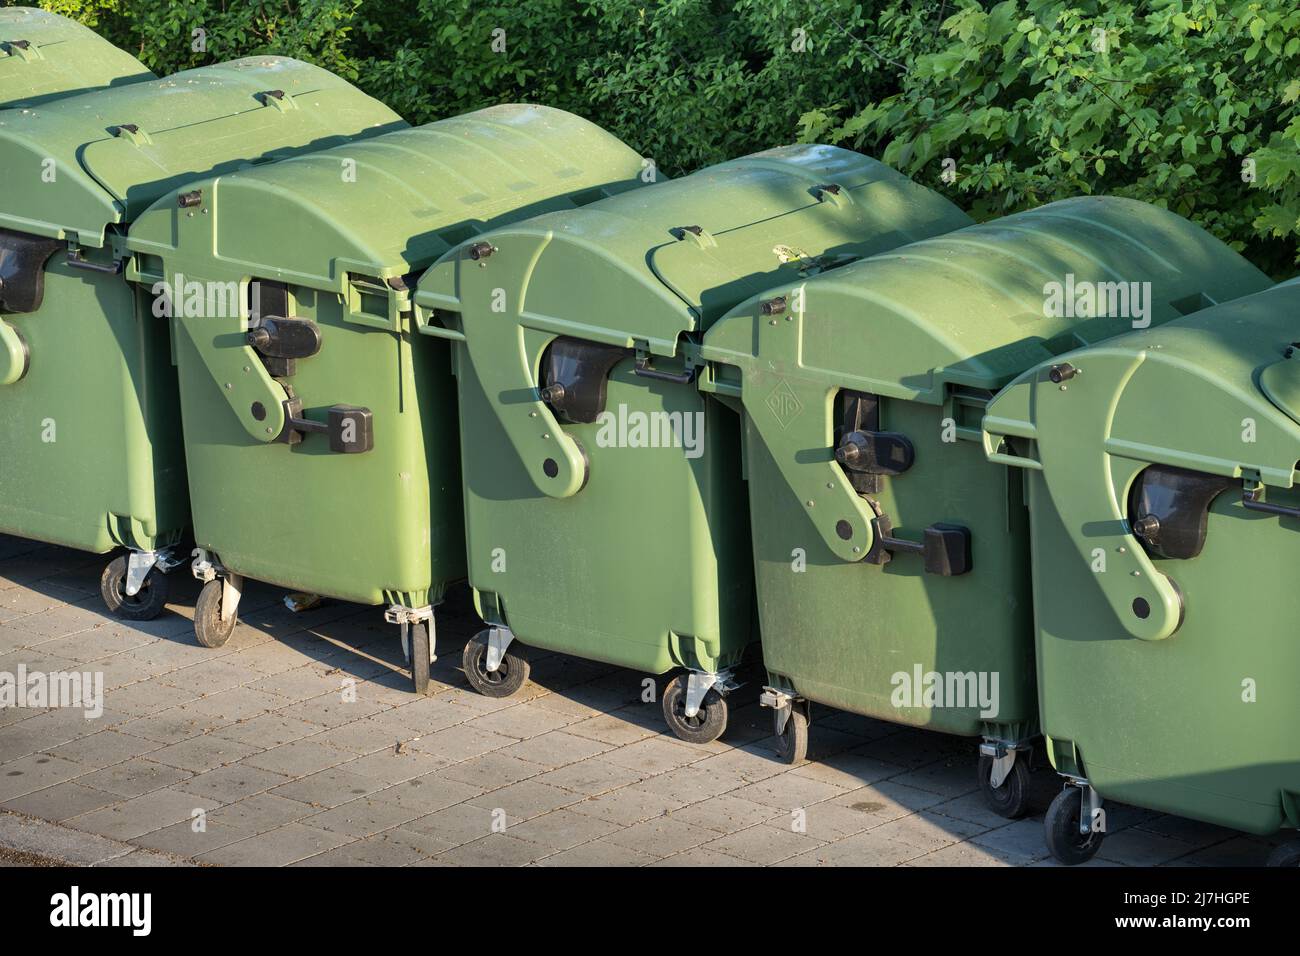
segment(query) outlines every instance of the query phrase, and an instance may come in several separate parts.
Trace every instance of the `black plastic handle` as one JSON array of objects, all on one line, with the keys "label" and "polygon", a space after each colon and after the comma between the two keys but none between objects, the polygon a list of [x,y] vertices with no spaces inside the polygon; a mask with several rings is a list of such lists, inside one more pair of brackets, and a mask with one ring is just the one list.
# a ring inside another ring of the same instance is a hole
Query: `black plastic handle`
[{"label": "black plastic handle", "polygon": [[1300,519],[1300,508],[1296,508],[1259,501],[1255,496],[1259,492],[1243,491],[1242,505],[1249,510],[1287,517]]},{"label": "black plastic handle", "polygon": [[103,274],[114,275],[122,274],[125,264],[124,260],[114,260],[111,265],[94,263],[81,258],[78,252],[70,250],[67,255],[66,264],[70,267]]},{"label": "black plastic handle", "polygon": [[638,360],[634,368],[634,375],[676,384],[690,384],[694,382],[696,377],[696,369],[693,367],[682,373],[674,373],[661,371],[649,366],[646,360]]}]

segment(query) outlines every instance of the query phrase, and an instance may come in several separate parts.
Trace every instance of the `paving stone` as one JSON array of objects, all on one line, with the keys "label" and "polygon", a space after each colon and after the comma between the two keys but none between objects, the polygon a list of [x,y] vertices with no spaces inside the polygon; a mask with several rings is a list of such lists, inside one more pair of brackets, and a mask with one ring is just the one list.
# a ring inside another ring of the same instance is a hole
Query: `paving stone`
[{"label": "paving stone", "polygon": [[646,778],[648,773],[612,764],[600,757],[596,757],[545,773],[538,778],[540,782],[588,796],[594,796],[638,782]]},{"label": "paving stone", "polygon": [[131,845],[94,834],[81,832],[64,826],[7,812],[0,812],[0,846],[23,852],[27,852],[76,865],[95,865],[129,853],[133,849]]},{"label": "paving stone", "polygon": [[580,795],[544,783],[533,778],[470,798],[467,803],[491,810],[504,810],[509,825],[564,807],[573,805],[582,799]]},{"label": "paving stone", "polygon": [[237,762],[243,758],[259,753],[258,748],[210,735],[204,735],[151,752],[149,756],[153,761],[196,773],[200,773]]},{"label": "paving stone", "polygon": [[895,819],[872,828],[872,832],[900,843],[911,845],[928,852],[935,850],[986,832],[989,828],[966,821],[927,812],[920,812]]},{"label": "paving stone", "polygon": [[202,862],[231,866],[284,866],[336,847],[351,840],[348,836],[295,823],[291,823],[203,854],[197,858]]},{"label": "paving stone", "polygon": [[404,808],[413,809],[425,814],[465,801],[480,795],[483,791],[479,787],[448,778],[437,771],[399,783],[376,792],[373,799],[395,804]]},{"label": "paving stone", "polygon": [[161,746],[158,742],[110,729],[105,729],[75,739],[62,744],[52,750],[53,754],[76,762],[89,769],[99,769],[158,750]]},{"label": "paving stone", "polygon": [[300,801],[282,797],[269,793],[261,793],[214,809],[208,815],[209,825],[218,824],[247,830],[253,833],[263,832],[304,818],[320,811]]},{"label": "paving stone", "polygon": [[669,815],[674,819],[679,820],[726,834],[733,833],[772,819],[777,812],[770,807],[759,804],[728,794],[722,794],[672,811]]},{"label": "paving stone", "polygon": [[73,780],[28,793],[5,803],[4,808],[57,822],[113,804],[122,800],[122,796],[80,785]]},{"label": "paving stone", "polygon": [[513,783],[539,775],[546,771],[545,767],[499,753],[489,753],[458,763],[441,771],[450,778],[485,788],[494,785]]},{"label": "paving stone", "polygon": [[605,714],[601,714],[566,726],[569,733],[621,747],[654,735],[654,731],[637,725],[621,718]]},{"label": "paving stone", "polygon": [[1022,865],[1024,858],[1019,855],[968,843],[955,843],[935,850],[908,862],[907,866],[938,867],[1000,867]]},{"label": "paving stone", "polygon": [[271,791],[276,795],[293,799],[321,808],[331,808],[350,801],[359,796],[365,796],[383,788],[382,784],[372,778],[350,772],[339,766],[291,781]]},{"label": "paving stone", "polygon": [[545,858],[537,862],[539,866],[578,867],[616,867],[643,866],[655,862],[656,856],[644,853],[632,848],[602,840],[596,840]]},{"label": "paving stone", "polygon": [[179,689],[163,683],[158,678],[140,679],[128,685],[105,691],[106,702],[119,709],[137,716],[146,716],[162,712],[196,699],[197,695],[190,691]]},{"label": "paving stone", "polygon": [[29,793],[47,788],[82,776],[87,769],[78,763],[42,753],[34,753],[0,765],[0,802],[7,802]]},{"label": "paving stone", "polygon": [[222,721],[222,726],[266,714],[284,706],[288,703],[287,699],[247,687],[237,687],[205,696],[186,704],[186,710],[207,714]]},{"label": "paving stone", "polygon": [[704,845],[707,850],[721,853],[756,864],[772,865],[819,846],[821,841],[789,829],[779,829],[772,826],[760,825],[737,831],[721,837],[711,834],[712,839]]},{"label": "paving stone", "polygon": [[391,829],[421,816],[419,811],[403,808],[393,803],[380,802],[369,798],[360,798],[307,818],[301,822],[309,826],[350,835],[359,838]]},{"label": "paving stone", "polygon": [[209,810],[218,805],[215,801],[177,790],[164,788],[122,802],[109,807],[69,819],[66,825],[116,839],[127,840],[183,820],[189,820],[196,809]]},{"label": "paving stone", "polygon": [[475,718],[469,724],[474,728],[500,734],[521,740],[532,738],[563,727],[572,722],[566,717],[539,707],[531,703],[523,703]]},{"label": "paving stone", "polygon": [[636,785],[647,792],[658,794],[682,804],[692,804],[725,793],[738,790],[748,785],[748,781],[735,772],[711,771],[699,769],[698,763],[651,776]]},{"label": "paving stone", "polygon": [[401,827],[402,832],[412,832],[431,836],[451,846],[458,846],[478,840],[493,832],[494,817],[492,809],[476,806],[469,803],[459,803],[410,821]]},{"label": "paving stone", "polygon": [[431,733],[409,742],[408,747],[455,762],[467,760],[511,746],[518,742],[515,738],[466,725]]},{"label": "paving stone", "polygon": [[[321,728],[317,725],[276,713],[271,713],[249,718],[213,730],[212,735],[268,750],[308,737],[320,736]],[[329,744],[326,739],[317,739],[317,744]]]},{"label": "paving stone", "polygon": [[1018,856],[1024,862],[1040,859],[1050,854],[1046,846],[1042,820],[1034,818],[1030,818],[1008,823],[1001,827],[987,831],[972,838],[971,843]]},{"label": "paving stone", "polygon": [[344,700],[336,685],[332,693],[326,693],[305,701],[290,704],[279,711],[283,715],[296,718],[328,728],[336,727],[349,722],[367,717],[387,709],[387,705],[361,699],[353,700]]},{"label": "paving stone", "polygon": [[553,852],[534,843],[503,833],[494,833],[473,842],[447,851],[439,855],[438,859],[458,865],[475,866],[524,866]]},{"label": "paving stone", "polygon": [[789,773],[785,773],[743,787],[733,792],[734,796],[781,810],[791,810],[805,807],[843,795],[847,792],[841,787]]},{"label": "paving stone", "polygon": [[553,769],[592,757],[610,750],[612,745],[555,729],[502,749],[502,753]]},{"label": "paving stone", "polygon": [[193,820],[185,820],[133,838],[131,843],[186,858],[191,858],[218,848],[247,839],[255,834],[245,829],[213,822],[210,815],[202,831],[195,831]]},{"label": "paving stone", "polygon": [[353,758],[351,754],[317,743],[309,739],[301,739],[286,743],[263,752],[246,757],[243,762],[251,766],[294,777],[304,776],[339,765]]},{"label": "paving stone", "polygon": [[796,866],[897,866],[924,855],[924,851],[912,845],[899,843],[868,830],[857,835],[785,858],[779,865]]},{"label": "paving stone", "polygon": [[855,789],[906,773],[906,768],[858,753],[844,752],[828,757],[823,760],[806,762],[789,770],[789,773],[848,789]]},{"label": "paving stone", "polygon": [[660,860],[650,865],[657,868],[672,867],[744,867],[755,866],[750,862],[703,847],[696,847],[691,849]]},{"label": "paving stone", "polygon": [[556,851],[563,850],[604,836],[619,829],[618,824],[587,815],[576,813],[567,809],[558,809],[509,827],[508,833],[512,836],[532,842]]},{"label": "paving stone", "polygon": [[178,783],[192,776],[190,772],[157,763],[142,757],[128,760],[78,778],[81,784],[129,798]]},{"label": "paving stone", "polygon": [[662,816],[683,806],[681,802],[662,794],[648,791],[640,784],[616,790],[572,804],[571,809],[575,812],[625,826],[655,817]]},{"label": "paving stone", "polygon": [[289,781],[291,777],[243,764],[235,764],[206,771],[174,785],[173,789],[206,797],[223,804],[232,803],[274,788]]},{"label": "paving stone", "polygon": [[717,838],[716,832],[665,816],[644,821],[615,832],[603,838],[619,845],[630,847],[660,858],[695,847]]},{"label": "paving stone", "polygon": [[447,762],[431,755],[405,748],[399,754],[396,748],[389,748],[349,761],[346,768],[351,772],[366,775],[388,784],[394,784],[424,775],[445,767]]},{"label": "paving stone", "polygon": [[1129,828],[1116,833],[1107,834],[1098,852],[1098,857],[1132,866],[1155,866],[1165,864],[1194,853],[1196,848],[1183,841],[1133,828]]},{"label": "paving stone", "polygon": [[938,795],[887,780],[832,798],[834,803],[874,817],[873,825],[877,825],[902,816],[932,807],[942,801]]}]

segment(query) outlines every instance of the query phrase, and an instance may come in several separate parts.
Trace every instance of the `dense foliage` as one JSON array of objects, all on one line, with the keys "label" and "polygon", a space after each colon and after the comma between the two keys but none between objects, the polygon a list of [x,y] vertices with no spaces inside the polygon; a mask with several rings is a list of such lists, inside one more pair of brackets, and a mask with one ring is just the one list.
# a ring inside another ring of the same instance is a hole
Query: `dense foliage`
[{"label": "dense foliage", "polygon": [[859,147],[951,195],[980,219],[1082,192],[1120,194],[1164,204],[1199,221],[1277,275],[1293,273],[1300,233],[1300,12],[1292,0],[796,0],[69,0],[41,0],[41,5],[86,22],[163,74],[248,53],[273,52],[308,59],[348,77],[416,123],[502,101],[532,100],[570,109],[601,123],[673,174],[797,138]]}]

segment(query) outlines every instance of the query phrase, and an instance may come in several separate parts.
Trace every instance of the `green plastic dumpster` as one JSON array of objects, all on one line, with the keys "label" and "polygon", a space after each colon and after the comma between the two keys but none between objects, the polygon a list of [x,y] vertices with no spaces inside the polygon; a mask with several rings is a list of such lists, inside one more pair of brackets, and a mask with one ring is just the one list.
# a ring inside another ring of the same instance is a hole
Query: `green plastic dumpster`
[{"label": "green plastic dumpster", "polygon": [[[0,450],[0,531],[98,553],[126,547],[130,554],[111,561],[101,580],[104,599],[113,611],[131,618],[154,617],[166,600],[165,572],[181,561],[173,551],[189,520],[177,393],[167,323],[157,316],[160,299],[139,285],[141,265],[125,247],[126,229],[150,203],[201,171],[234,169],[248,162],[326,146],[402,122],[386,107],[321,69],[291,60],[264,56],[49,102],[39,109],[0,111]],[[181,212],[200,221],[212,218],[203,204],[190,204]]]},{"label": "green plastic dumpster", "polygon": [[[1024,470],[1031,514],[1041,718],[1053,765],[1069,781],[1045,818],[1049,847],[1063,863],[1080,863],[1095,854],[1105,835],[1105,798],[1263,835],[1300,825],[1300,701],[1294,691],[1300,664],[1296,627],[1300,604],[1293,571],[1300,559],[1300,490],[1295,487],[1300,448],[1300,360],[1295,343],[1300,286],[1289,284],[1203,311],[1144,334],[1134,334],[1055,357],[1025,373],[991,402],[982,425],[989,459]],[[1295,843],[1278,853],[1300,859]]]},{"label": "green plastic dumpster", "polygon": [[34,8],[0,8],[0,109],[38,106],[58,98],[105,87],[125,85],[156,78],[136,58],[108,43],[86,27],[64,17]]},{"label": "green plastic dumpster", "polygon": [[[810,702],[946,733],[983,738],[978,779],[991,808],[1012,818],[1026,812],[1027,756],[1037,732],[1028,521],[1020,472],[986,460],[981,443],[980,417],[995,392],[1025,369],[1066,350],[1145,325],[1157,326],[1205,304],[1267,287],[1267,278],[1209,234],[1171,213],[1127,199],[1072,199],[907,245],[819,276],[778,284],[734,309],[706,334],[702,353],[717,368],[712,388],[742,401],[759,613],[768,683],[761,701],[774,709],[780,753],[793,763],[806,755]],[[1140,295],[1128,296],[1129,277],[1147,282]]]},{"label": "green plastic dumpster", "polygon": [[[449,341],[419,335],[410,312],[415,274],[481,231],[548,210],[569,209],[642,184],[643,158],[588,121],[555,109],[510,104],[271,165],[187,184],[137,221],[128,244],[162,276],[258,290],[256,307],[242,294],[235,310],[187,309],[173,319],[199,576],[206,581],[194,617],[200,643],[219,647],[235,627],[240,588],[246,577],[313,594],[385,607],[387,619],[401,625],[417,691],[428,690],[433,614],[447,583],[466,576],[458,439]],[[189,216],[178,197],[198,196],[207,216]]]},{"label": "green plastic dumpster", "polygon": [[754,640],[747,518],[735,415],[698,390],[699,335],[731,306],[787,276],[792,278],[970,223],[951,203],[869,158],[831,147],[797,147],[769,151],[562,214],[544,216],[489,234],[443,259],[421,279],[417,305],[465,340],[454,350],[460,406],[470,580],[480,614],[490,626],[465,648],[465,673],[477,690],[496,697],[515,692],[527,677],[527,659],[511,649],[512,641],[661,675],[676,672],[661,699],[668,724],[685,741],[716,739],[727,723],[725,695],[734,685],[734,669]]}]

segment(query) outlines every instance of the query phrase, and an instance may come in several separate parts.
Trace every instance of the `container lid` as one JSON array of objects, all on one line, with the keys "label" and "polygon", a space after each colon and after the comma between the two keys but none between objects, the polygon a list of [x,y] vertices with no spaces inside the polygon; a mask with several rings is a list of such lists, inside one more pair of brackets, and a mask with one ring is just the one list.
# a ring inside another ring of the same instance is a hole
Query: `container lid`
[{"label": "container lid", "polygon": [[136,58],[112,45],[87,28],[67,18],[35,8],[0,8],[0,109],[36,106],[53,99],[101,88],[151,80],[155,78]]},{"label": "container lid", "polygon": [[[537,217],[485,237],[494,243],[538,241],[546,246],[529,275],[528,312],[585,326],[589,334],[611,339],[633,337],[647,341],[653,351],[673,351],[679,333],[706,327],[730,307],[773,283],[970,223],[950,202],[876,161],[848,150],[823,146],[795,146],[771,150],[599,202],[573,212]],[[444,258],[422,278],[418,302],[431,307],[458,309],[456,271],[466,265],[464,258]],[[628,283],[660,299],[663,309],[637,308],[588,316],[592,301],[627,300]],[[569,278],[577,270],[587,278],[578,287]]]},{"label": "container lid", "polygon": [[165,79],[112,88],[52,102],[38,109],[0,112],[0,227],[60,238],[75,232],[83,245],[102,245],[106,225],[130,221],[159,198],[190,180],[298,152],[330,147],[353,137],[404,126],[397,114],[331,73],[303,62],[277,57],[254,57],[180,73]]},{"label": "container lid", "polygon": [[451,248],[481,231],[544,211],[575,206],[636,185],[643,163],[638,153],[592,123],[563,111],[540,106],[504,105],[223,176],[209,183],[187,183],[209,195],[215,222],[196,223],[182,218],[175,202],[162,200],[133,226],[129,246],[135,251],[172,257],[176,263],[199,262],[211,273],[214,259],[233,272],[328,289],[336,288],[349,271],[385,279],[422,270]]},{"label": "container lid", "polygon": [[[814,370],[848,388],[931,402],[943,401],[945,383],[995,391],[1024,370],[1065,351],[1140,328],[1155,326],[1220,302],[1269,288],[1269,278],[1202,228],[1161,208],[1127,199],[1092,197],[1067,200],[914,243],[809,279],[799,287],[803,327],[797,354],[762,354],[766,359]],[[741,305],[705,337],[705,358],[738,364],[758,353],[760,316],[753,301]],[[782,285],[760,296],[795,296],[792,287]]]}]

